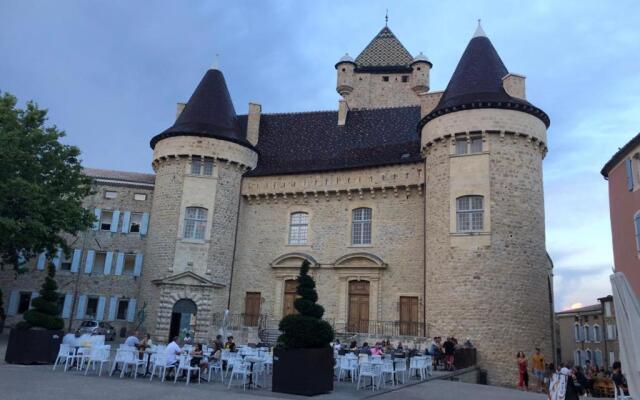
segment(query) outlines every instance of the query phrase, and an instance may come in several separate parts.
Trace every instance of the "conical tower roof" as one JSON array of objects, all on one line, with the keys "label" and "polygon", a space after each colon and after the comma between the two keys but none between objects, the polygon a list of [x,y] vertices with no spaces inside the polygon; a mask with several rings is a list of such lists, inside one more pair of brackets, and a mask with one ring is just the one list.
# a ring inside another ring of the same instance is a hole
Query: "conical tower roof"
[{"label": "conical tower roof", "polygon": [[371,70],[380,71],[411,70],[410,65],[413,61],[413,57],[397,38],[386,25],[354,60],[358,70],[363,71]]},{"label": "conical tower roof", "polygon": [[509,72],[489,39],[479,25],[473,37],[467,46],[436,108],[422,120],[420,127],[430,120],[447,113],[474,108],[505,108],[517,110],[529,113],[539,118],[549,127],[550,122],[548,116],[541,110],[525,100],[510,96],[504,89],[502,80]]},{"label": "conical tower roof", "polygon": [[235,110],[222,72],[215,67],[213,67],[207,71],[174,124],[169,128],[152,138],[150,144],[153,149],[158,141],[169,137],[180,136],[192,136],[209,137],[231,141],[252,148],[254,147],[246,140],[246,135],[239,127]]}]

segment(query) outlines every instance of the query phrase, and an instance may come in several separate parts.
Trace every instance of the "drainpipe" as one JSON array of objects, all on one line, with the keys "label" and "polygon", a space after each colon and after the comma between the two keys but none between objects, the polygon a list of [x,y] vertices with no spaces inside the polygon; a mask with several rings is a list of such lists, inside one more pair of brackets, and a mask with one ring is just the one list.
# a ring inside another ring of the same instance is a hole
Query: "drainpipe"
[{"label": "drainpipe", "polygon": [[235,229],[233,250],[231,267],[229,283],[228,294],[227,310],[230,309],[231,295],[233,276],[236,254],[239,220],[240,210],[242,198],[241,194],[243,177],[241,175],[240,184],[239,182],[238,204],[236,218],[236,225]]},{"label": "drainpipe", "polygon": [[604,355],[603,359],[606,367],[609,368],[611,364],[611,360],[608,360],[609,354],[608,355],[607,344],[607,335],[606,337],[607,332],[606,328],[607,324],[604,307],[604,301],[600,300],[601,305],[602,325],[601,331],[602,339],[604,343]]},{"label": "drainpipe", "polygon": [[424,337],[428,337],[427,327],[426,308],[426,294],[427,290],[426,286],[427,276],[427,263],[426,238],[427,234],[426,229],[426,200],[427,196],[426,189],[426,161],[425,159],[424,168],[425,173],[424,184],[425,186],[423,192],[424,199],[423,210],[424,213],[423,218],[423,333]]}]

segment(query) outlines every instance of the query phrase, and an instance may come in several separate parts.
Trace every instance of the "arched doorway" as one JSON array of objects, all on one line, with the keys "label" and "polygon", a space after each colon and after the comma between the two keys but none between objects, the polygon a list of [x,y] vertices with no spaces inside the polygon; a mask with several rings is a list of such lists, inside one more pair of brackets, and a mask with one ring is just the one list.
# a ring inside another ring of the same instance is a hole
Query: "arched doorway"
[{"label": "arched doorway", "polygon": [[191,299],[180,299],[173,305],[171,320],[169,338],[170,342],[174,336],[179,336],[184,329],[189,330],[191,325],[192,319],[197,313],[197,306]]},{"label": "arched doorway", "polygon": [[349,301],[348,316],[348,328],[349,332],[367,333],[369,325],[369,295],[370,285],[368,281],[349,281],[349,293],[348,297]]}]

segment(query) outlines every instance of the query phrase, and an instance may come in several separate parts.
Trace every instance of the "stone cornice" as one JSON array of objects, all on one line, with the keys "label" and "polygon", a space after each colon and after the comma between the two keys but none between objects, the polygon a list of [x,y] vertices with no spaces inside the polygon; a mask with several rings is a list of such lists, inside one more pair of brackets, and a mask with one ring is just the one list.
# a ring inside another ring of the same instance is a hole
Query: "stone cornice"
[{"label": "stone cornice", "polygon": [[423,144],[422,149],[422,154],[425,158],[429,153],[430,149],[438,145],[455,145],[456,137],[463,136],[471,137],[470,136],[479,134],[483,137],[483,141],[486,141],[488,135],[491,134],[499,135],[501,141],[507,140],[511,140],[514,142],[520,139],[526,140],[533,147],[539,150],[543,158],[546,156],[548,149],[545,143],[535,136],[519,132],[492,130],[478,131],[468,131],[445,134]]}]

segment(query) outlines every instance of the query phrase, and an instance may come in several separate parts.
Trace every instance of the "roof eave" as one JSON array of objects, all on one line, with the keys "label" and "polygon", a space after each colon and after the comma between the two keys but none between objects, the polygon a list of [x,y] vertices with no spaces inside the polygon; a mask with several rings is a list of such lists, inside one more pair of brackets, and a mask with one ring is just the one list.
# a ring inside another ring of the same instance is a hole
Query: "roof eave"
[{"label": "roof eave", "polygon": [[613,168],[622,160],[631,149],[640,145],[640,132],[638,134],[617,151],[611,158],[603,167],[600,172],[606,180],[608,179],[608,175]]}]

